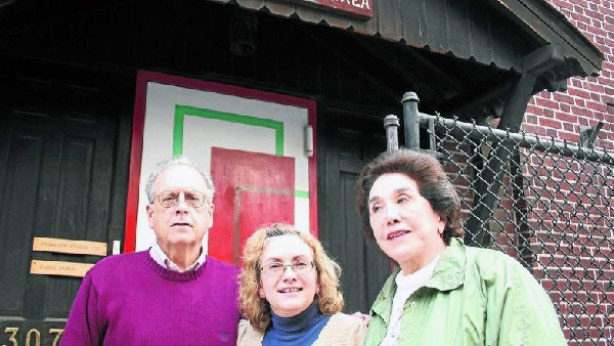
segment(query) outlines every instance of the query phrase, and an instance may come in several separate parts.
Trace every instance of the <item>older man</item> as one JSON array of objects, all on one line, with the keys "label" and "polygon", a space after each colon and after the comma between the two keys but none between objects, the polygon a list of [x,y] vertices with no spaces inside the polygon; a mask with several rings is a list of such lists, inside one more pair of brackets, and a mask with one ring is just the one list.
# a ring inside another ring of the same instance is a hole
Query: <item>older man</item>
[{"label": "older man", "polygon": [[195,168],[186,158],[162,162],[150,176],[146,189],[149,202],[147,209],[148,220],[156,235],[157,242],[147,251],[108,257],[96,264],[86,275],[71,309],[70,315],[61,342],[62,346],[87,345],[235,345],[239,313],[237,305],[237,277],[238,269],[206,256],[202,244],[211,226],[214,207],[212,201],[214,190],[209,177]]}]

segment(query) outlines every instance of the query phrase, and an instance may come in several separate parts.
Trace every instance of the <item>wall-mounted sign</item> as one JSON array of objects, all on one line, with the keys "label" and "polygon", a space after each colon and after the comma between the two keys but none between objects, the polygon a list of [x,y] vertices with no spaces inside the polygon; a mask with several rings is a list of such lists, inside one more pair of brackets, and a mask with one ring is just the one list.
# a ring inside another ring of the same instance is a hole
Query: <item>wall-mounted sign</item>
[{"label": "wall-mounted sign", "polygon": [[33,240],[33,251],[39,251],[60,253],[77,254],[88,255],[103,256],[107,256],[107,244],[103,242],[69,240],[56,238],[34,237]]},{"label": "wall-mounted sign", "polygon": [[59,261],[32,260],[31,265],[30,274],[46,275],[67,276],[74,277],[84,277],[87,272],[94,265],[87,263],[79,263]]},{"label": "wall-mounted sign", "polygon": [[315,6],[321,8],[335,10],[353,16],[364,18],[373,18],[373,0],[295,0],[293,1]]}]

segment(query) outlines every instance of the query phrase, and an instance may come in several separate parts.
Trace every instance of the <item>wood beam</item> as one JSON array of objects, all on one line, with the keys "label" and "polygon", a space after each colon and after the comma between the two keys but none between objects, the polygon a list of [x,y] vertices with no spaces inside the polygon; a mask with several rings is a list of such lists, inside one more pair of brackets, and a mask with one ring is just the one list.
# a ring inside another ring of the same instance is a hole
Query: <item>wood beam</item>
[{"label": "wood beam", "polygon": [[513,80],[505,80],[501,81],[501,76],[496,76],[494,79],[492,78],[473,89],[463,93],[447,101],[441,107],[442,114],[458,115],[460,113],[468,112],[486,104],[492,100],[509,91],[513,83]]},{"label": "wood beam", "polygon": [[[503,173],[516,149],[511,141],[503,139],[502,141],[493,144],[493,149],[489,156],[488,161],[476,175],[473,184],[475,195],[472,207],[473,211],[466,223],[466,228],[473,237],[468,239],[468,243],[481,246],[489,246],[492,240],[486,223],[491,217],[498,201],[498,193],[502,183]],[[507,129],[511,132],[519,132],[528,102],[533,94],[533,89],[538,76],[560,63],[562,59],[555,49],[550,46],[544,46],[523,58],[523,72],[513,85],[505,106],[498,129]]]}]

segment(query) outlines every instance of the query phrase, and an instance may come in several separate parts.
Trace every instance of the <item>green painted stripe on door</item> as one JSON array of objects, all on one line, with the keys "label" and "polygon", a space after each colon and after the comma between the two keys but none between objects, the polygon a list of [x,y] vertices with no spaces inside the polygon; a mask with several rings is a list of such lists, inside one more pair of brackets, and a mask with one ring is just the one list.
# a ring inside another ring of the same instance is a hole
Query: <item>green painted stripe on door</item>
[{"label": "green painted stripe on door", "polygon": [[193,116],[224,121],[228,122],[273,129],[275,133],[275,156],[284,156],[284,125],[281,121],[231,113],[215,111],[210,109],[200,108],[184,105],[175,105],[175,112],[173,134],[173,158],[182,155],[183,149],[183,143],[184,121],[186,116]]}]

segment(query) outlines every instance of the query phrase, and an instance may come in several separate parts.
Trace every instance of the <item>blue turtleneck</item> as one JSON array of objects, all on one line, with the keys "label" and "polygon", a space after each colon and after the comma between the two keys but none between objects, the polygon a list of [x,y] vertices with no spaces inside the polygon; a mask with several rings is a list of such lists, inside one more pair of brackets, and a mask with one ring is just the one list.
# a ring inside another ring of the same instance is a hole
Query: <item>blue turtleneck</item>
[{"label": "blue turtleneck", "polygon": [[321,331],[327,323],[330,317],[321,313],[318,308],[316,300],[308,308],[299,314],[290,318],[280,317],[272,312],[271,323],[266,331],[262,344],[264,346],[282,345],[295,346],[305,346],[312,345],[319,335]]}]

